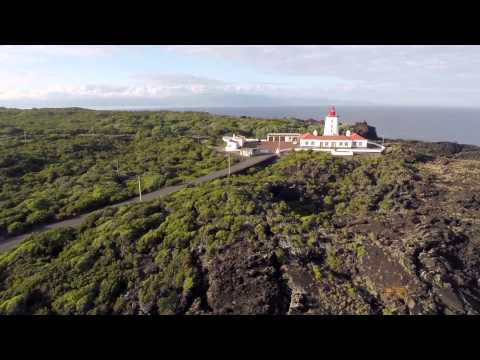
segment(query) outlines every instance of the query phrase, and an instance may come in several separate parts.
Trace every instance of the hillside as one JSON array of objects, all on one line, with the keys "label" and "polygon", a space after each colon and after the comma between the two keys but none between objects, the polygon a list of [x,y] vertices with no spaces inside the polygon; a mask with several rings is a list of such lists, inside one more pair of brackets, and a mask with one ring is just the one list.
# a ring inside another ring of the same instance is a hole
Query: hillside
[{"label": "hillside", "polygon": [[[326,154],[305,152],[291,154],[264,168],[252,169],[247,173],[185,189],[165,199],[102,210],[87,219],[80,228],[56,230],[31,237],[16,248],[0,255],[0,314],[480,314],[480,197],[480,148],[455,144],[396,141],[389,144],[385,155],[374,157],[334,158]],[[137,127],[147,129],[140,135],[132,128],[136,140],[128,140],[148,154],[150,150],[162,155],[149,162],[150,170],[159,165],[171,146],[179,164],[189,163],[189,156],[181,157],[167,134],[206,136],[206,142],[194,142],[202,151],[221,134],[235,131],[260,136],[256,131],[303,130],[306,125],[292,120],[235,119],[204,114],[83,112],[75,109],[71,115],[60,114],[61,120],[41,115],[44,124],[39,123],[31,111],[16,116],[22,120],[14,123],[11,115],[0,120],[4,134],[23,123],[32,131],[55,132],[61,123],[64,132],[86,131],[93,121],[97,130],[112,133],[115,125],[126,134],[134,116],[139,116]],[[21,193],[28,202],[35,198],[38,186],[32,188],[30,180],[50,166],[62,166],[64,159],[50,161],[32,169],[36,163],[26,161],[17,167],[17,177],[1,169],[4,182],[12,184],[27,182]],[[84,163],[91,156],[101,157],[90,141],[87,154],[72,149],[71,156],[82,154],[74,163]],[[12,141],[16,154],[36,152],[33,141],[23,146],[20,138]],[[51,152],[57,151],[59,145],[83,140],[73,136],[68,142],[51,142]],[[26,206],[9,207],[13,217]],[[69,174],[73,182],[80,178],[83,170]],[[203,156],[207,163],[217,155],[214,151]],[[0,201],[10,201],[5,186]],[[130,147],[123,155],[128,159],[133,151]],[[106,163],[112,159],[108,150],[105,154]],[[108,173],[103,165],[98,173]],[[50,141],[41,142],[40,149]],[[162,135],[154,138],[156,130]]]},{"label": "hillside", "polygon": [[268,131],[293,129],[298,131],[313,128],[299,121],[247,119],[241,121],[237,118],[213,116],[207,113],[143,112],[112,112],[69,108],[65,109],[43,109],[25,110],[9,109],[0,111],[0,193],[0,238],[20,234],[37,225],[65,219],[138,195],[137,176],[141,176],[144,193],[164,186],[173,185],[227,167],[227,158],[214,148],[222,144],[221,135],[234,132],[263,137]]}]

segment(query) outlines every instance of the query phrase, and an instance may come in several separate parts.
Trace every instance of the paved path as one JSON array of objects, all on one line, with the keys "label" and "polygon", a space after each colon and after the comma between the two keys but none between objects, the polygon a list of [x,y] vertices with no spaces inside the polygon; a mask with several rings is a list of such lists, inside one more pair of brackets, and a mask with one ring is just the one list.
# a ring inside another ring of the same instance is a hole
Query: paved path
[{"label": "paved path", "polygon": [[[0,237],[0,252],[10,249],[17,245],[27,237],[35,233],[38,233],[53,229],[65,227],[74,227],[80,225],[87,217],[95,212],[103,209],[104,208],[80,215],[70,219],[38,227],[28,233],[13,237],[7,238]],[[142,195],[142,202],[164,197],[185,188],[189,185],[197,185],[208,181],[227,176],[228,174],[228,169],[223,169],[189,181],[183,184],[165,187],[155,191]],[[251,167],[275,158],[276,154],[268,154],[266,155],[254,156],[234,165],[231,166],[231,174],[239,173]],[[139,202],[138,196],[119,203],[106,206],[103,208],[110,206],[119,206]]]}]

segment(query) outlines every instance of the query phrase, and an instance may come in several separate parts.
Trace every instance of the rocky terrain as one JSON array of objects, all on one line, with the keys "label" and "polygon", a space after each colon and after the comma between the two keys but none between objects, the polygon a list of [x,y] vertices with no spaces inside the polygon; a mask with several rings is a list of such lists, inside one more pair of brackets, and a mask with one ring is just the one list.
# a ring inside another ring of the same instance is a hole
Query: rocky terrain
[{"label": "rocky terrain", "polygon": [[359,122],[355,123],[352,127],[352,131],[368,139],[374,140],[378,139],[378,136],[375,127],[368,125],[366,121],[362,121],[364,122]]},{"label": "rocky terrain", "polygon": [[[114,207],[108,205],[137,194],[137,175],[141,173],[145,192],[194,178],[227,166],[227,158],[213,149],[221,145],[221,136],[234,133],[262,139],[268,132],[322,132],[323,122],[315,120],[238,118],[194,112],[133,112],[89,111],[77,109],[0,110],[0,179],[0,237],[26,233],[33,227],[95,210],[76,228],[56,228],[26,238],[14,248],[0,253],[0,314],[119,314],[126,315],[189,314],[202,315],[235,314],[307,315],[312,314],[480,314],[480,148],[456,143],[432,143],[386,139],[387,150],[381,155],[342,158],[314,152],[294,152],[240,174],[190,186],[164,198]],[[365,123],[342,126],[370,139],[378,139],[376,129]]]},{"label": "rocky terrain", "polygon": [[480,195],[480,152],[478,148],[453,144],[407,143],[421,160],[416,160],[416,171],[402,181],[395,190],[395,208],[386,215],[378,216],[373,211],[361,216],[339,219],[331,232],[319,230],[318,247],[299,252],[286,241],[273,238],[266,242],[241,241],[224,247],[214,260],[204,265],[205,283],[210,284],[203,289],[206,295],[197,298],[188,313],[206,314],[257,313],[284,314],[480,314]]},{"label": "rocky terrain", "polygon": [[289,314],[480,314],[480,148],[456,144],[394,141],[388,143],[386,152],[380,156],[340,159],[324,154],[290,154],[264,169],[186,189],[166,200],[134,205],[119,209],[108,209],[89,219],[78,230],[68,229],[30,238],[16,249],[0,255],[0,313],[5,314],[270,314],[274,315]]}]

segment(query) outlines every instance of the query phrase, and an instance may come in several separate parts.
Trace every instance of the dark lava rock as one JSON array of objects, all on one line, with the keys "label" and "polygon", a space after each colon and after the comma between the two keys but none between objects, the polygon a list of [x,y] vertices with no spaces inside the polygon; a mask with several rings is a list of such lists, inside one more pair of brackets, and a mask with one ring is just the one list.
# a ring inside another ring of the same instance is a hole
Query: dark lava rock
[{"label": "dark lava rock", "polygon": [[464,207],[467,209],[479,210],[480,208],[480,198],[476,198],[478,197],[474,194],[472,197],[464,202]]},{"label": "dark lava rock", "polygon": [[376,132],[376,128],[372,126],[368,125],[366,121],[362,121],[364,122],[358,122],[354,124],[352,128],[353,132],[354,132],[368,139],[374,140],[378,139],[378,136]]},{"label": "dark lava rock", "polygon": [[207,293],[208,303],[214,314],[284,314],[288,311],[290,300],[290,294],[279,272],[279,266],[273,253],[256,248],[246,241],[241,241],[225,248],[209,265],[208,279],[209,287]]},{"label": "dark lava rock", "polygon": [[464,308],[462,302],[458,296],[456,294],[453,289],[449,288],[443,288],[441,289],[436,289],[436,293],[438,294],[440,300],[446,307],[455,312],[462,313],[464,312]]}]

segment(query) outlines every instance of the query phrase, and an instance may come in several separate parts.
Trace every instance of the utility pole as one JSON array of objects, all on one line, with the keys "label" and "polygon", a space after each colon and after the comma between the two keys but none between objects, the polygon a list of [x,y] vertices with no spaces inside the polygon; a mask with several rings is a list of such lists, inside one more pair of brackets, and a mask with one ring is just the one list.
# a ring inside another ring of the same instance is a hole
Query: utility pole
[{"label": "utility pole", "polygon": [[230,177],[231,171],[231,166],[230,153],[228,153],[228,177]]},{"label": "utility pole", "polygon": [[139,200],[141,203],[142,199],[141,183],[141,181],[140,176],[138,176],[138,180],[139,196]]},{"label": "utility pole", "polygon": [[119,174],[119,162],[117,158],[116,163],[116,167],[117,177]]}]

